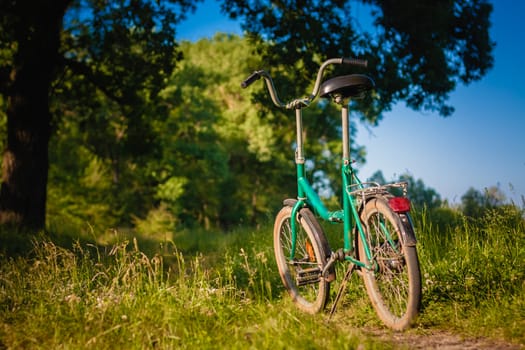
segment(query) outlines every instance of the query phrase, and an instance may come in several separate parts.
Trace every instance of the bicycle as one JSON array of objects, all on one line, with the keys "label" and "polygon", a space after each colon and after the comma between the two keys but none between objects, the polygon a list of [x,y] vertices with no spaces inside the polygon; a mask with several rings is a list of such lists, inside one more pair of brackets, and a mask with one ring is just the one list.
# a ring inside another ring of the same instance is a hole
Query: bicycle
[{"label": "bicycle", "polygon": [[[368,62],[360,59],[334,58],[321,63],[312,93],[308,97],[295,99],[285,105],[279,98],[270,74],[264,70],[255,71],[240,84],[244,89],[262,77],[275,106],[296,111],[296,144],[295,159],[297,178],[297,199],[284,199],[282,208],[276,215],[273,234],[275,257],[283,284],[297,306],[305,312],[317,313],[325,308],[329,297],[330,283],[336,279],[335,262],[347,262],[348,267],[330,312],[331,318],[352,272],[356,270],[362,275],[367,293],[378,316],[386,326],[396,330],[403,330],[411,326],[418,314],[421,301],[421,277],[416,247],[416,239],[410,213],[410,202],[407,196],[407,182],[400,182],[382,185],[375,182],[361,182],[352,166],[349,137],[349,100],[361,97],[376,86],[374,81],[366,75],[356,74],[338,76],[322,82],[325,69],[330,65],[342,64],[366,67]],[[342,194],[342,208],[331,212],[306,178],[305,157],[303,147],[302,109],[308,107],[318,96],[330,99],[341,107],[342,129],[342,153],[341,174],[343,187]],[[343,225],[343,247],[332,251],[318,219]],[[394,195],[395,189],[402,189],[402,195]]]}]

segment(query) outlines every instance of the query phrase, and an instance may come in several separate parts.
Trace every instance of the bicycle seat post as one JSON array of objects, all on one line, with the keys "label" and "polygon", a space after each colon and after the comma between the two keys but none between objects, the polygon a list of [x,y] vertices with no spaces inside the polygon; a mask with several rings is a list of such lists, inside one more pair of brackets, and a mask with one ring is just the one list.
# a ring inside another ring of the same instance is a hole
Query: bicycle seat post
[{"label": "bicycle seat post", "polygon": [[341,113],[342,117],[342,158],[343,164],[348,165],[350,162],[350,143],[349,120],[349,113],[347,104],[342,104],[342,109]]},{"label": "bicycle seat post", "polygon": [[[345,104],[342,100],[339,104],[340,104],[342,108],[341,113],[342,135],[342,170],[343,172],[347,171],[350,167],[350,139],[349,120],[348,99]],[[343,195],[343,210],[345,218],[348,218],[344,221],[345,243],[345,252],[349,252],[351,249],[348,238],[351,230],[351,215],[350,213],[353,207],[350,202],[351,198]],[[343,182],[343,191],[346,191],[347,186],[350,184],[347,180],[347,177],[342,174]]]},{"label": "bicycle seat post", "polygon": [[[305,160],[303,142],[303,133],[302,112],[301,108],[295,108],[296,116],[296,131],[297,135],[296,138],[297,146],[296,144],[295,160],[297,167],[297,178],[305,177],[305,170],[304,168]],[[298,185],[298,198],[304,198],[305,196],[303,189]]]}]

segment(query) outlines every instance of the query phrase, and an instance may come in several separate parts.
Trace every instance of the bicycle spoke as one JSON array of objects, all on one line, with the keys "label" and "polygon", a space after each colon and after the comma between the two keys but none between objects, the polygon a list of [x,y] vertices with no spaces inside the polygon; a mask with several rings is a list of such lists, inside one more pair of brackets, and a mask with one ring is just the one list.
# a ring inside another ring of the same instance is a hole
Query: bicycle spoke
[{"label": "bicycle spoke", "polygon": [[[365,214],[363,219],[366,229],[366,241],[371,253],[371,260],[369,264],[375,267],[363,275],[369,296],[375,301],[374,305],[378,314],[386,324],[395,329],[403,329],[408,326],[417,314],[420,297],[420,277],[415,247],[406,247],[401,244],[400,237],[402,226],[397,214],[391,211],[385,201],[375,200],[369,203],[369,211]],[[364,252],[364,245],[360,241],[360,251]]]},{"label": "bicycle spoke", "polygon": [[398,240],[397,234],[391,224],[379,213],[371,221],[371,226],[370,234],[374,236],[370,240],[373,248],[372,252],[373,258],[377,263],[379,271],[375,274],[377,285],[382,295],[384,304],[388,308],[398,317],[402,316],[406,308],[406,304],[408,297],[408,278],[406,274],[403,257],[398,251],[397,244]]},{"label": "bicycle spoke", "polygon": [[[321,257],[326,256],[319,243],[313,240],[315,227],[303,219],[296,225],[295,243],[293,240],[290,217],[291,208],[284,208],[278,216],[276,223],[274,240],[276,256],[279,269],[284,285],[292,296],[294,301],[304,310],[312,313],[317,312],[324,307],[329,290],[327,282],[321,278],[321,273],[323,265]],[[295,252],[291,252],[293,247],[295,247]]]}]

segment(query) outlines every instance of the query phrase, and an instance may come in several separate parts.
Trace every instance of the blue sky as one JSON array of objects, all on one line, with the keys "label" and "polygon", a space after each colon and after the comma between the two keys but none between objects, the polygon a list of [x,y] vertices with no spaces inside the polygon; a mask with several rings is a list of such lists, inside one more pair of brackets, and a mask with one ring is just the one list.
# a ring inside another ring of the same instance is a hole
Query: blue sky
[{"label": "blue sky", "polygon": [[[525,194],[525,66],[525,48],[520,42],[519,36],[523,35],[522,16],[525,11],[525,1],[499,0],[494,2],[491,31],[492,39],[496,42],[494,67],[481,81],[465,86],[459,86],[450,96],[450,104],[456,108],[452,117],[444,118],[432,113],[415,112],[399,104],[390,112],[385,114],[378,127],[359,126],[357,143],[367,147],[367,163],[360,168],[360,175],[364,179],[381,169],[387,181],[407,172],[417,179],[422,179],[427,186],[435,189],[442,197],[452,203],[459,203],[463,194],[471,187],[481,191],[492,186],[499,186],[508,198],[521,206],[525,205],[521,199]],[[178,27],[178,39],[194,41],[206,37],[211,38],[217,32],[242,34],[239,24],[229,20],[222,14],[214,0],[206,0],[199,5],[197,11]]]}]

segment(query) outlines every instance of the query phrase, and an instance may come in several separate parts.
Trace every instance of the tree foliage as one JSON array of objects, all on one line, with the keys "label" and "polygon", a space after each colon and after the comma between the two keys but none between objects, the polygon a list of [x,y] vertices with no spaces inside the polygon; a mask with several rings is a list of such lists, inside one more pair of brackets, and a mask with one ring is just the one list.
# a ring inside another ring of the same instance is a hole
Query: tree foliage
[{"label": "tree foliage", "polygon": [[[112,225],[142,223],[150,216],[171,225],[199,223],[227,227],[240,222],[255,223],[285,196],[294,196],[293,152],[294,128],[290,115],[274,110],[261,84],[253,93],[239,91],[238,84],[253,68],[270,69],[283,100],[307,94],[320,61],[333,56],[359,56],[370,60],[367,73],[377,81],[377,91],[353,106],[362,119],[374,124],[398,101],[405,101],[411,108],[433,110],[449,116],[453,109],[445,103],[458,82],[466,84],[481,78],[492,65],[492,45],[488,32],[492,6],[483,0],[429,1],[317,1],[253,1],[221,0],[224,11],[244,24],[245,40],[226,35],[192,44],[176,42],[176,26],[197,4],[186,0],[159,1],[131,0],[102,1],[90,0],[65,0],[50,2],[17,0],[0,2],[0,103],[7,118],[5,146],[0,204],[0,222],[40,228],[44,226],[46,209],[53,216]],[[338,193],[337,176],[339,122],[329,104],[320,103],[305,111],[305,132],[308,138],[307,152],[310,175],[319,188]],[[357,5],[371,12],[370,27],[356,15]],[[357,146],[353,157],[362,161],[365,152]],[[351,71],[343,67],[329,74],[345,74]],[[174,70],[184,55],[186,59]]]},{"label": "tree foliage", "polygon": [[[155,141],[155,150],[144,157],[122,151],[118,181],[115,181],[113,153],[99,150],[118,147],[118,136],[111,124],[85,126],[80,109],[62,123],[51,145],[50,197],[50,214],[61,221],[86,221],[99,227],[102,223],[120,225],[136,224],[145,232],[148,227],[157,227],[159,219],[167,227],[201,225],[227,228],[239,223],[258,224],[279,206],[283,198],[295,196],[294,144],[295,136],[295,115],[270,108],[270,100],[254,101],[249,90],[238,89],[248,67],[260,64],[260,58],[251,54],[253,47],[246,39],[220,33],[211,40],[206,39],[195,43],[183,42],[180,47],[185,58],[168,79],[156,102],[157,109],[164,116],[150,120],[150,133]],[[317,186],[323,184],[330,193],[336,192],[337,183],[330,181],[339,175],[337,164],[340,160],[339,117],[333,106],[326,103],[313,104],[306,112],[304,119],[304,131],[308,141],[306,153],[309,165],[309,175]],[[106,107],[106,116],[112,113],[111,104],[107,105],[103,96],[95,96],[93,101]],[[253,87],[257,94],[266,95],[265,86],[261,84]],[[74,208],[87,207],[83,214]],[[92,137],[97,137],[98,142],[86,141]]]},{"label": "tree foliage", "polygon": [[[484,0],[428,1],[414,0],[402,1],[388,0],[332,1],[303,0],[257,1],[224,0],[223,9],[233,18],[240,18],[247,35],[257,44],[266,61],[270,66],[279,63],[295,67],[297,72],[292,76],[301,88],[310,81],[318,63],[327,57],[356,56],[369,60],[368,72],[377,82],[377,93],[372,101],[366,100],[360,107],[366,118],[374,123],[383,111],[388,111],[396,102],[405,101],[410,108],[437,111],[445,117],[453,113],[453,107],[446,104],[449,94],[459,82],[467,84],[480,79],[493,65],[492,49],[494,45],[489,35],[491,4]],[[365,9],[370,9],[371,24]],[[361,17],[357,19],[358,9]]]},{"label": "tree foliage", "polygon": [[[98,152],[113,152],[114,165],[120,164],[119,151],[123,151],[127,156],[148,143],[148,123],[141,106],[155,95],[165,74],[169,74],[179,56],[176,50],[175,26],[189,9],[194,8],[194,2],[183,0],[157,2],[134,0],[124,0],[112,2],[85,0],[38,1],[17,0],[0,2],[0,91],[6,99],[7,139],[2,165],[2,184],[0,194],[0,222],[40,229],[45,225],[49,158],[48,153],[49,140],[54,131],[52,127],[60,125],[62,118],[75,115],[83,120],[89,129],[94,123],[98,128],[91,137],[91,146]],[[106,134],[116,131],[121,137],[117,146],[110,150],[101,131],[104,124],[109,126]],[[87,113],[67,113],[77,107]]]},{"label": "tree foliage", "polygon": [[490,187],[485,189],[484,192],[471,187],[467,191],[461,198],[462,210],[465,215],[478,218],[483,216],[487,211],[495,208],[504,205],[506,197],[499,187],[495,186]]}]

